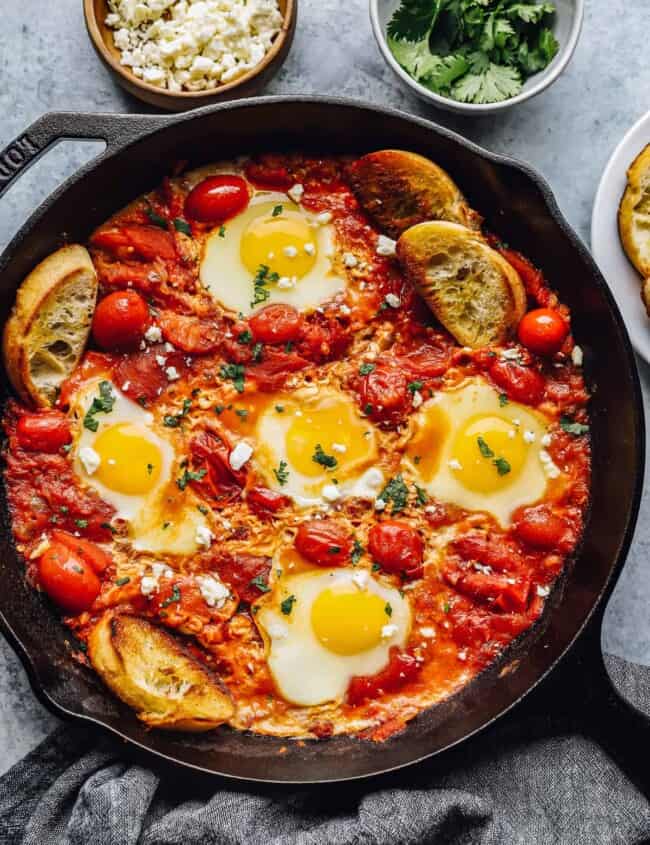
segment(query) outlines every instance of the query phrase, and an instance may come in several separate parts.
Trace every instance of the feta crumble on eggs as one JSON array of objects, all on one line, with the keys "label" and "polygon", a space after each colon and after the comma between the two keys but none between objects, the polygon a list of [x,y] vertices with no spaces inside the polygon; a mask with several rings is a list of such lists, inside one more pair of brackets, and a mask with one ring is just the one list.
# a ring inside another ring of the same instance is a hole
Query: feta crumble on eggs
[{"label": "feta crumble on eggs", "polygon": [[130,68],[135,76],[148,83],[172,92],[208,90],[233,81],[259,64],[270,49],[274,38],[282,27],[283,19],[277,0],[109,0],[105,24],[114,31],[114,43],[121,55],[121,64]]}]

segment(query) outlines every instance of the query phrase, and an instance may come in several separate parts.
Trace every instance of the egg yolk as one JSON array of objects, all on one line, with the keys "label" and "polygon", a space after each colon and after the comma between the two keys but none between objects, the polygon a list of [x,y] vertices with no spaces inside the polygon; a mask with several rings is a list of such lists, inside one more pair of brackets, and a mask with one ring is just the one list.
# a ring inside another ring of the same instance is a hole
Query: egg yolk
[{"label": "egg yolk", "polygon": [[426,482],[431,481],[437,472],[439,467],[442,448],[450,432],[450,424],[448,416],[439,408],[434,405],[428,409],[424,424],[420,426],[409,442],[406,452],[407,456],[417,467],[418,474]]},{"label": "egg yolk", "polygon": [[453,470],[454,477],[466,488],[476,492],[489,493],[503,489],[512,483],[520,473],[525,463],[529,447],[512,421],[493,415],[481,415],[469,419],[456,435],[452,448],[451,457],[460,463],[460,468]]},{"label": "egg yolk", "polygon": [[259,212],[246,227],[240,241],[240,253],[242,262],[250,273],[254,276],[262,265],[268,266],[271,273],[276,273],[281,277],[295,277],[299,279],[307,275],[315,265],[317,254],[317,245],[314,233],[304,216],[298,211],[290,209],[285,205],[266,203],[256,207]]},{"label": "egg yolk", "polygon": [[382,638],[382,627],[389,623],[390,619],[386,611],[387,605],[386,601],[376,594],[368,592],[325,589],[312,604],[311,619],[312,628],[318,640],[326,649],[339,655],[353,655],[367,650],[379,644]]},{"label": "egg yolk", "polygon": [[316,407],[297,409],[286,433],[285,447],[290,466],[305,476],[314,478],[329,475],[341,476],[364,460],[372,457],[374,442],[372,435],[366,436],[369,427],[354,414],[350,405],[337,399],[324,399]]},{"label": "egg yolk", "polygon": [[129,495],[138,495],[150,492],[154,487],[160,475],[162,467],[162,455],[157,445],[150,440],[143,429],[131,423],[120,423],[106,429],[96,437],[92,447],[100,457],[100,464],[94,475],[97,480],[110,490]]}]

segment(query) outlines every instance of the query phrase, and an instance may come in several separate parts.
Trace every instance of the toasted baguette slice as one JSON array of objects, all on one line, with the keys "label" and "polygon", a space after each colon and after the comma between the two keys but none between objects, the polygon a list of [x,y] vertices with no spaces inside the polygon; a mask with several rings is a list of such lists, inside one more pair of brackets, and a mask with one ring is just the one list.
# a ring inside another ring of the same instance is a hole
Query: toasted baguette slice
[{"label": "toasted baguette slice", "polygon": [[621,201],[618,218],[621,241],[628,257],[640,274],[645,278],[650,277],[650,144],[644,149],[631,164],[627,173],[627,186]]},{"label": "toasted baguette slice", "polygon": [[518,273],[501,255],[486,244],[479,234],[457,224],[437,221],[419,224],[405,231],[397,242],[397,254],[407,277],[429,305],[438,319],[460,344],[474,348],[502,343],[515,328],[526,310],[526,293]]},{"label": "toasted baguette slice", "polygon": [[350,182],[361,205],[382,231],[395,238],[411,226],[430,220],[444,220],[458,223],[473,229],[479,229],[481,217],[469,207],[461,191],[445,171],[428,159],[414,153],[398,150],[383,150],[363,156],[351,165]]},{"label": "toasted baguette slice", "polygon": [[87,341],[97,296],[97,276],[88,252],[82,245],[70,245],[60,249],[46,258],[24,279],[18,291],[12,313],[5,326],[3,342],[3,352],[5,367],[13,386],[24,401],[42,407],[51,406],[56,399],[59,387],[77,365]]},{"label": "toasted baguette slice", "polygon": [[88,642],[88,656],[97,672],[116,695],[137,711],[138,717],[151,727],[200,732],[215,728],[233,715],[234,707],[230,698],[213,675],[185,650],[176,639],[161,629],[143,619],[126,615],[114,615],[106,614],[92,629]]}]

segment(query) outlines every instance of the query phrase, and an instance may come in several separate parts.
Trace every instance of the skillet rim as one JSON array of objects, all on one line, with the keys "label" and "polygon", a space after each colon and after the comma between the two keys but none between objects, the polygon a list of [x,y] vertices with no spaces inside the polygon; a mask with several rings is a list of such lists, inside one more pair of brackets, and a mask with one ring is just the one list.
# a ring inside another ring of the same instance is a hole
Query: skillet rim
[{"label": "skillet rim", "polygon": [[[507,714],[546,678],[567,656],[582,636],[613,587],[625,562],[634,535],[643,489],[645,462],[645,419],[639,375],[629,335],[610,289],[586,246],[563,215],[547,180],[529,164],[513,157],[489,151],[458,133],[427,119],[394,108],[349,98],[321,96],[276,95],[219,103],[179,115],[161,115],[72,112],[47,112],[37,123],[60,122],[61,128],[52,137],[52,143],[71,137],[65,134],[65,124],[88,117],[105,126],[103,134],[107,144],[106,150],[77,170],[43,200],[18,230],[0,256],[0,275],[28,232],[44,218],[54,203],[71,187],[82,181],[88,174],[135,145],[181,123],[189,123],[208,114],[277,105],[306,105],[345,108],[357,113],[369,112],[415,126],[422,131],[442,136],[478,157],[521,173],[537,188],[548,216],[557,224],[568,244],[578,255],[602,295],[619,334],[632,389],[636,460],[634,481],[623,532],[618,543],[618,551],[598,592],[577,630],[558,654],[536,679],[502,709],[478,726],[440,748],[388,767],[342,777],[283,779],[245,776],[207,768],[202,765],[179,759],[141,742],[95,716],[70,710],[55,700],[40,682],[32,658],[0,609],[0,629],[25,668],[32,691],[45,707],[59,717],[97,725],[139,750],[154,755],[163,761],[209,775],[224,777],[237,781],[262,784],[297,785],[323,784],[362,780],[390,773],[443,753],[482,731]],[[10,531],[10,526],[1,525],[0,532]]]}]

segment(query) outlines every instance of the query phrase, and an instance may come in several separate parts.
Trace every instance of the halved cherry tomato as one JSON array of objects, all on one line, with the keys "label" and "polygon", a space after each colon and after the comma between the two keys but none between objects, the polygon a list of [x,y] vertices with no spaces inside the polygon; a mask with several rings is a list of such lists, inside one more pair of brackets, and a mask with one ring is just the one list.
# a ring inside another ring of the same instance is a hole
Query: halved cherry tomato
[{"label": "halved cherry tomato", "polygon": [[128,350],[136,348],[142,339],[149,321],[149,312],[145,300],[136,292],[129,290],[113,292],[100,301],[96,308],[92,327],[93,335],[98,345],[105,349],[111,349]]},{"label": "halved cherry tomato", "polygon": [[72,440],[68,420],[64,415],[56,411],[44,411],[39,413],[25,413],[19,418],[16,428],[16,434],[20,446],[27,451],[54,453]]},{"label": "halved cherry tomato", "polygon": [[38,577],[40,585],[51,598],[66,611],[72,614],[78,614],[90,608],[100,591],[101,587],[100,580],[92,569],[82,558],[61,542],[53,541],[39,559],[38,566]]},{"label": "halved cherry tomato", "polygon": [[187,197],[185,203],[185,215],[192,219],[204,223],[216,223],[223,222],[238,214],[247,207],[249,200],[249,193],[247,183],[242,177],[235,175],[222,174],[207,178],[194,187]]},{"label": "halved cherry tomato", "polygon": [[526,608],[531,587],[531,578],[529,573],[525,572],[517,573],[515,577],[500,573],[460,570],[452,566],[443,570],[443,576],[446,581],[461,593],[475,600],[482,600],[505,611],[522,611]]},{"label": "halved cherry tomato", "polygon": [[548,550],[565,551],[572,547],[575,538],[567,522],[561,517],[553,513],[547,505],[540,505],[524,509],[514,516],[513,525],[515,535],[526,544],[533,547]]},{"label": "halved cherry tomato", "polygon": [[349,559],[352,549],[352,541],[347,531],[344,527],[333,520],[322,519],[313,519],[300,524],[295,540],[295,547],[304,558],[313,563],[320,566],[339,566]]},{"label": "halved cherry tomato", "polygon": [[67,532],[59,530],[52,530],[51,535],[52,539],[64,545],[79,557],[92,568],[95,573],[100,574],[104,572],[112,563],[111,557],[102,549],[94,543],[88,540],[77,537]]},{"label": "halved cherry tomato", "polygon": [[557,310],[550,308],[539,308],[526,313],[519,324],[518,335],[520,342],[533,352],[539,355],[553,355],[560,350],[567,336],[569,327],[566,321]]},{"label": "halved cherry tomato", "polygon": [[290,504],[290,498],[282,494],[264,487],[253,487],[247,491],[247,501],[250,507],[257,511],[265,511],[271,513],[275,513]]},{"label": "halved cherry tomato", "polygon": [[279,303],[269,305],[263,308],[250,318],[249,323],[254,340],[266,343],[285,343],[289,341],[294,341],[300,336],[302,320],[300,313],[293,306]]},{"label": "halved cherry tomato", "polygon": [[423,662],[408,652],[400,652],[397,646],[393,646],[390,650],[389,663],[382,671],[373,676],[356,676],[351,679],[347,691],[347,703],[354,706],[368,699],[375,698],[384,693],[394,692],[416,678]]},{"label": "halved cherry tomato", "polygon": [[403,573],[410,578],[416,578],[421,577],[424,548],[424,543],[419,533],[407,523],[395,520],[391,520],[375,524],[370,530],[368,538],[368,546],[371,556],[386,572]]},{"label": "halved cherry tomato", "polygon": [[256,186],[262,188],[280,190],[285,191],[294,183],[286,167],[278,163],[272,163],[267,161],[261,162],[249,160],[245,167],[245,172],[248,179]]},{"label": "halved cherry tomato", "polygon": [[200,355],[215,351],[218,347],[223,336],[223,332],[220,326],[213,320],[180,314],[169,310],[160,312],[158,322],[166,340],[182,351],[191,354]]},{"label": "halved cherry tomato", "polygon": [[496,359],[489,369],[490,376],[497,385],[504,390],[509,398],[515,401],[533,405],[539,404],[542,400],[545,388],[545,381],[542,375],[532,368],[523,366],[514,362]]},{"label": "halved cherry tomato", "polygon": [[122,260],[127,260],[140,258],[146,261],[152,261],[157,258],[170,261],[176,258],[176,249],[172,234],[156,226],[134,224],[116,228],[109,228],[100,230],[91,237],[91,244],[106,249]]},{"label": "halved cherry tomato", "polygon": [[400,371],[379,364],[374,371],[364,377],[361,384],[360,395],[362,408],[366,414],[375,420],[392,421],[397,420],[407,407],[409,401],[407,377]]},{"label": "halved cherry tomato", "polygon": [[215,562],[217,571],[222,581],[243,601],[250,603],[259,598],[264,592],[264,585],[268,584],[268,580],[271,566],[271,558],[241,553],[243,554],[225,555]]}]

